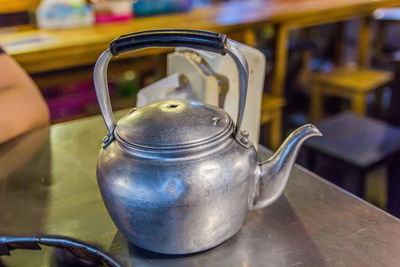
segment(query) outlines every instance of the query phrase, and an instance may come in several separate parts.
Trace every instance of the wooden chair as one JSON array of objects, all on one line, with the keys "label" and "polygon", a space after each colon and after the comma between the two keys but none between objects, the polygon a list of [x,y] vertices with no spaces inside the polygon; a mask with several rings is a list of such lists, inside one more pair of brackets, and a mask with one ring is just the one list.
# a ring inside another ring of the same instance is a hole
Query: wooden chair
[{"label": "wooden chair", "polygon": [[279,97],[264,93],[262,97],[261,115],[260,124],[262,126],[269,123],[268,137],[265,139],[269,142],[268,146],[272,149],[276,150],[281,143],[282,139],[282,117],[283,107],[285,106],[286,102],[285,98]]},{"label": "wooden chair", "polygon": [[317,73],[312,75],[313,85],[311,91],[311,100],[310,113],[311,121],[317,121],[322,118],[323,108],[323,96],[326,95],[338,96],[344,98],[350,99],[352,104],[352,111],[357,114],[366,115],[367,99],[368,94],[375,93],[377,97],[376,102],[377,106],[381,104],[383,88],[393,80],[394,76],[392,72],[370,69],[358,69],[346,67],[341,68],[338,68],[328,73]]}]

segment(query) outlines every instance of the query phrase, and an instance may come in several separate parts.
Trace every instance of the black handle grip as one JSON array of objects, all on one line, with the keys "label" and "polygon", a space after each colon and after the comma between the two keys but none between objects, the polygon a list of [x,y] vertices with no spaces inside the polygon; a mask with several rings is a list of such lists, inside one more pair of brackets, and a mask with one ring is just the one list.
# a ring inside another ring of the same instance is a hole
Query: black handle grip
[{"label": "black handle grip", "polygon": [[110,51],[115,57],[122,53],[148,47],[185,47],[209,51],[225,55],[226,53],[225,45],[227,37],[223,34],[206,31],[172,29],[174,30],[159,30],[147,31],[123,35],[119,37],[110,43]]}]

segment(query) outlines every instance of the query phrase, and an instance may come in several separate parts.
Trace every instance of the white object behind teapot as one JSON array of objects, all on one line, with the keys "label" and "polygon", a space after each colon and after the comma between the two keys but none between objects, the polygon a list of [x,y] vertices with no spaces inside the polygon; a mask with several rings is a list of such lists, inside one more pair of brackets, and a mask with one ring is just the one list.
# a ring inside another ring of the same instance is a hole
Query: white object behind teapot
[{"label": "white object behind teapot", "polygon": [[[256,149],[258,148],[260,127],[262,96],[264,85],[266,60],[264,54],[257,49],[245,45],[238,42],[232,42],[244,56],[248,63],[249,72],[247,96],[246,105],[242,124],[252,137]],[[171,75],[175,73],[183,74],[189,81],[192,87],[194,99],[211,105],[218,106],[217,96],[218,98],[218,80],[212,75],[208,75],[202,72],[202,71],[189,55],[183,52],[189,49],[177,48],[175,52],[169,54],[167,60],[167,75]],[[225,76],[229,82],[229,87],[222,108],[231,116],[233,120],[237,120],[238,107],[237,105],[239,97],[238,92],[238,75],[235,64],[231,58],[212,53],[206,51],[190,49],[190,50],[197,54],[205,60],[215,73]]]}]

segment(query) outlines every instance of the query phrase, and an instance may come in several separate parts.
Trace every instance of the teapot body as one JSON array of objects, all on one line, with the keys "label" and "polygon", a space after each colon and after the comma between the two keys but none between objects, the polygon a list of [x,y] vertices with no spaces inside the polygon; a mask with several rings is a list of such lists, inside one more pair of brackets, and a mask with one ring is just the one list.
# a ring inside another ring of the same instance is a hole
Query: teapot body
[{"label": "teapot body", "polygon": [[239,230],[243,223],[252,201],[251,190],[254,186],[257,166],[256,152],[253,146],[248,148],[241,146],[233,137],[229,136],[216,145],[195,151],[183,152],[141,152],[134,148],[128,148],[122,142],[117,140],[111,143],[106,149],[102,149],[99,156],[97,170],[98,183],[106,206],[114,222],[129,241],[142,248],[161,253],[172,254],[185,254],[206,250],[219,244],[231,237]]}]

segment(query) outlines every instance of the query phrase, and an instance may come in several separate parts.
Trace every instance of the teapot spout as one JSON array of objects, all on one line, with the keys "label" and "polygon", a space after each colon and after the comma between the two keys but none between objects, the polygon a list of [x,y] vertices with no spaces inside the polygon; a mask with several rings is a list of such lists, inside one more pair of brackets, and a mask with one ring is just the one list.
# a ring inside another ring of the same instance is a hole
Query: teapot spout
[{"label": "teapot spout", "polygon": [[307,124],[293,131],[271,158],[258,164],[256,174],[256,178],[252,204],[251,209],[256,209],[263,208],[269,205],[279,198],[283,192],[286,185],[296,158],[301,146],[306,139],[313,136],[322,136],[319,130],[312,124]]}]

